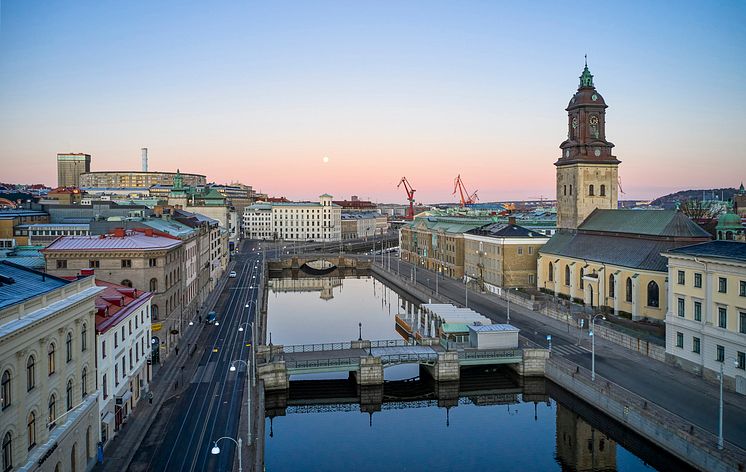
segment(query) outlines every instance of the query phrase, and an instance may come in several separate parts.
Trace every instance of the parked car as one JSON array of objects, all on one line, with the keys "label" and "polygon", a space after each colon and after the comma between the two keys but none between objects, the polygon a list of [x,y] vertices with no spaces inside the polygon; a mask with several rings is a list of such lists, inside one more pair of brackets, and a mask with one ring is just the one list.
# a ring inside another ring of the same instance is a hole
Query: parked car
[{"label": "parked car", "polygon": [[207,316],[206,319],[206,323],[211,324],[215,324],[217,321],[217,313],[214,311],[210,311]]},{"label": "parked car", "polygon": [[236,271],[231,271],[229,274],[229,278],[236,278],[237,276],[237,275]]}]

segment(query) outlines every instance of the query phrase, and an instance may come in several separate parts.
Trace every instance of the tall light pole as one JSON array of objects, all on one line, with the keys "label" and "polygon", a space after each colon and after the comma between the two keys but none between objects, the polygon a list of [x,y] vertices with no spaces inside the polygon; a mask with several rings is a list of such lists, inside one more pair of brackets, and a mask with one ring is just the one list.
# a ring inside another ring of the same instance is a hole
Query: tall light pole
[{"label": "tall light pole", "polygon": [[[719,413],[718,436],[718,441],[717,446],[721,451],[724,447],[723,426],[723,391],[724,367],[725,359],[722,360],[724,361],[720,363],[719,388]],[[734,366],[738,368],[738,362],[735,358],[729,357],[728,358],[734,360]]]},{"label": "tall light pole", "polygon": [[232,441],[237,444],[238,448],[237,447],[238,462],[239,466],[238,468],[239,472],[242,472],[242,455],[241,457],[242,441],[239,436],[237,441],[231,437],[222,437],[214,441],[214,445],[211,449],[211,454],[216,455],[220,453],[220,449],[217,444],[220,440],[224,439],[228,439]]},{"label": "tall light pole", "polygon": [[595,331],[595,321],[597,317],[601,317],[604,321],[606,318],[602,314],[598,314],[593,316],[591,320],[591,329],[589,334],[592,340],[592,381],[595,381]]},{"label": "tall light pole", "polygon": [[247,442],[250,446],[252,443],[252,438],[251,407],[251,397],[252,393],[251,384],[251,378],[249,374],[251,369],[251,365],[246,361],[240,359],[232,361],[229,370],[231,373],[236,371],[235,363],[242,363],[246,365],[247,371],[247,386],[248,390],[247,401]]}]

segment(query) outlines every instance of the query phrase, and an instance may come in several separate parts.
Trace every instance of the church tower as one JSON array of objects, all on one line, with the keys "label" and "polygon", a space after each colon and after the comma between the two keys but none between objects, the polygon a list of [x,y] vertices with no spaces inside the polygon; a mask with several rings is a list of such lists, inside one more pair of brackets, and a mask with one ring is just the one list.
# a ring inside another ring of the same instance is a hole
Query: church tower
[{"label": "church tower", "polygon": [[593,76],[588,69],[587,62],[580,78],[580,85],[566,109],[568,113],[568,138],[560,145],[561,155],[555,164],[557,171],[557,229],[576,229],[594,209],[618,209],[618,166],[620,162],[612,153],[613,144],[606,140],[605,125],[605,110],[607,106],[593,84]]}]

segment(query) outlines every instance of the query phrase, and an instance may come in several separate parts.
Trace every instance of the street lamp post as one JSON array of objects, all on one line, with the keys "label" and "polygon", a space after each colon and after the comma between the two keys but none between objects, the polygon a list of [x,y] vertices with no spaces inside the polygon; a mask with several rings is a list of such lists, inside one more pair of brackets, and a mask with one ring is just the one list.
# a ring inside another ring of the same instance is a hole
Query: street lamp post
[{"label": "street lamp post", "polygon": [[252,442],[252,438],[251,407],[251,397],[252,393],[251,386],[251,379],[250,375],[251,365],[246,361],[240,359],[232,361],[229,370],[231,373],[236,371],[235,363],[242,363],[246,365],[247,371],[247,386],[248,390],[247,401],[247,442],[250,446]]},{"label": "street lamp post", "polygon": [[238,468],[239,472],[242,472],[242,458],[241,454],[242,442],[241,438],[239,436],[237,441],[231,437],[222,437],[214,441],[214,445],[211,449],[211,454],[216,455],[220,453],[220,449],[217,444],[220,440],[224,439],[228,439],[232,441],[237,444],[238,448],[237,450],[238,460],[239,467]]},{"label": "street lamp post", "polygon": [[604,321],[606,319],[604,315],[600,314],[596,314],[598,315],[593,316],[591,320],[591,329],[589,335],[591,336],[592,344],[592,381],[595,381],[595,321],[597,317],[601,317]]}]

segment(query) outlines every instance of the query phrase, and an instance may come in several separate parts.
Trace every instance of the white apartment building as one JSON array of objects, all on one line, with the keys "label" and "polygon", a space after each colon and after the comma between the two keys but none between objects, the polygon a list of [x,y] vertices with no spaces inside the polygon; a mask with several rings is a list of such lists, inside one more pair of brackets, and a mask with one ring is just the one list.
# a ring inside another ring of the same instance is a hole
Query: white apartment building
[{"label": "white apartment building", "polygon": [[110,439],[115,435],[142,398],[147,389],[151,377],[147,361],[151,353],[151,293],[99,280],[95,283],[104,290],[96,298],[97,381],[99,398],[100,440],[105,448]]},{"label": "white apartment building", "polygon": [[243,216],[244,235],[250,239],[279,239],[289,241],[340,241],[342,232],[341,206],[332,203],[332,195],[324,194],[319,197],[319,202],[259,202],[245,208]]},{"label": "white apartment building", "polygon": [[89,470],[95,463],[98,434],[98,396],[95,384],[96,369],[94,304],[96,295],[101,291],[92,276],[70,281],[0,261],[0,442],[2,446],[0,465],[2,471],[24,471]]}]

